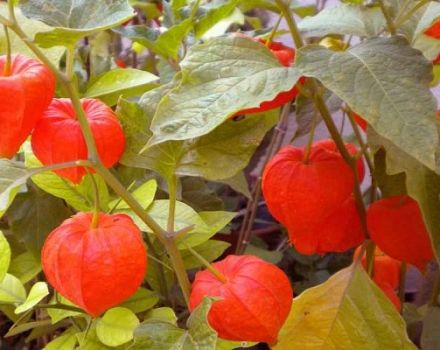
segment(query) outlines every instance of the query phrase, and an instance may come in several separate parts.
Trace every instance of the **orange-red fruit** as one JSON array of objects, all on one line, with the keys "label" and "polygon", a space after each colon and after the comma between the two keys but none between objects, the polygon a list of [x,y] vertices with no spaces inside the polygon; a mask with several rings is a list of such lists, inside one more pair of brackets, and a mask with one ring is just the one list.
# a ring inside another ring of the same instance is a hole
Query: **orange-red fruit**
[{"label": "orange-red fruit", "polygon": [[[263,175],[262,190],[268,208],[272,215],[288,229],[290,240],[301,253],[308,254],[345,251],[361,243],[363,238],[359,223],[359,219],[352,194],[354,186],[354,177],[350,168],[343,159],[332,140],[323,140],[312,145],[308,161],[305,161],[305,149],[287,146],[280,150],[268,164]],[[364,167],[362,161],[358,162],[358,170],[360,178],[364,178]],[[348,143],[347,148],[351,154],[356,154],[356,148]]]},{"label": "orange-red fruit", "polygon": [[[37,158],[45,165],[78,160],[84,160],[88,158],[87,146],[70,99],[53,99],[51,104],[35,127],[32,137],[32,149]],[[97,99],[82,99],[81,104],[85,112],[90,125],[100,159],[106,167],[111,167],[118,162],[125,149],[125,137],[121,125],[112,109]],[[86,172],[85,167],[74,167],[55,171],[57,174],[68,179],[74,183],[80,183]]]},{"label": "orange-red fruit", "polygon": [[[375,251],[374,260],[374,269],[373,280],[377,285],[387,296],[394,305],[399,312],[401,308],[401,303],[396,293],[396,289],[399,287],[400,281],[400,276],[401,262],[383,253],[380,249],[376,247]],[[362,260],[362,265],[366,268],[367,264],[367,260],[365,254]],[[361,248],[359,247],[355,253],[355,258],[360,252]]]},{"label": "orange-red fruit", "polygon": [[432,260],[433,256],[432,245],[417,202],[409,196],[392,196],[394,197],[385,198],[373,203],[368,209],[367,214],[367,218],[368,228],[372,239],[384,253],[398,260],[413,264],[421,270],[425,268],[427,263]]},{"label": "orange-red fruit", "polygon": [[[237,115],[259,113],[270,110],[280,107],[296,98],[299,93],[299,90],[296,85],[291,89],[291,90],[279,93],[273,100],[261,103],[259,107],[242,110],[237,113]],[[293,65],[295,58],[295,50],[279,42],[271,42],[268,47],[282,65],[287,67]],[[260,39],[256,40],[265,46],[265,41]],[[304,83],[304,78],[300,78],[300,83]]]},{"label": "orange-red fruit", "polygon": [[98,316],[110,308],[119,304],[131,296],[139,287],[144,279],[147,263],[147,257],[140,230],[128,216],[121,214],[116,215],[100,214],[97,228],[92,228],[92,213],[79,213],[65,221],[48,236],[42,251],[42,267],[48,281],[59,293],[94,317]]},{"label": "orange-red fruit", "polygon": [[440,21],[438,21],[436,22],[423,33],[426,35],[432,37],[436,39],[440,39]]},{"label": "orange-red fruit", "polygon": [[197,273],[192,288],[190,299],[190,311],[194,310],[202,301],[205,296],[219,298],[212,306],[208,315],[209,324],[216,330],[221,338],[234,341],[246,341],[265,342],[271,344],[276,342],[278,333],[287,318],[291,308],[293,293],[290,283],[286,275],[276,266],[266,262],[254,256],[238,256],[230,255],[225,259],[212,265],[228,280],[224,283],[217,279],[210,271],[206,270]]},{"label": "orange-red fruit", "polygon": [[14,156],[31,132],[49,104],[53,96],[55,88],[55,78],[51,71],[45,66],[34,59],[18,54],[11,57],[11,68],[8,75],[5,74],[6,56],[0,56],[0,127],[1,131],[0,144],[0,158],[10,158]]}]

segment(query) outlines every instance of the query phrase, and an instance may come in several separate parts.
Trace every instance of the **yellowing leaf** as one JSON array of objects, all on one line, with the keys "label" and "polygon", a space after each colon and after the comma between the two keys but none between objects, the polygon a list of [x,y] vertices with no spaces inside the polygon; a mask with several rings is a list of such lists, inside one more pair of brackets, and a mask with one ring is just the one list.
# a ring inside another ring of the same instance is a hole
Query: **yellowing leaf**
[{"label": "yellowing leaf", "polygon": [[271,349],[276,350],[361,350],[396,349],[406,350],[417,349],[409,340],[405,331],[405,324],[393,305],[375,284],[371,280],[362,268],[355,264],[335,274],[324,284],[308,290],[294,300],[289,317],[279,335],[279,342]]}]

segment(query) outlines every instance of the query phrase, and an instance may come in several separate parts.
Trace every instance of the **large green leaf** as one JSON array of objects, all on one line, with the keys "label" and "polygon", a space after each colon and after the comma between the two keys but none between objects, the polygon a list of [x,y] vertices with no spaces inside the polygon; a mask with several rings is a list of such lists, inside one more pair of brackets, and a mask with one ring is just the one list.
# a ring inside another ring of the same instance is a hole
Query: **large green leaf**
[{"label": "large green leaf", "polygon": [[294,299],[291,312],[279,335],[278,344],[271,349],[276,350],[323,350],[366,350],[389,349],[415,350],[417,349],[409,340],[406,334],[405,324],[393,305],[376,285],[371,280],[363,269],[357,265],[353,265],[338,272],[322,285],[310,289]]},{"label": "large green leaf", "polygon": [[[144,149],[145,145],[149,140],[151,136],[148,130],[149,122],[148,116],[135,104],[122,100],[119,104],[118,113],[126,132],[127,142],[127,149],[120,163],[128,166],[145,168],[153,170],[165,177],[169,178],[176,174],[182,176],[199,176],[211,180],[221,180],[231,178],[247,166],[251,158],[264,136],[277,122],[277,110],[248,117],[238,121],[229,120],[224,123],[208,134],[191,141],[170,141]],[[156,91],[152,91],[144,96],[141,102],[147,115],[151,108],[151,102],[157,101],[158,97],[149,97],[167,91],[164,87]]]},{"label": "large green leaf", "polygon": [[[19,9],[15,10],[17,20],[23,30],[32,40],[36,33],[52,29],[44,23],[34,20],[30,20],[23,15]],[[26,46],[23,40],[18,37],[11,31],[9,31],[11,43],[12,52],[24,54],[31,57],[35,56],[33,52]],[[48,49],[42,49],[47,58],[56,66],[58,66],[60,59],[64,53],[64,48],[60,47],[56,47]],[[6,53],[6,40],[3,29],[0,32],[0,54]],[[5,2],[0,2],[0,14],[6,17],[8,16],[7,6]]]},{"label": "large green leaf", "polygon": [[303,35],[310,37],[319,37],[332,34],[351,35],[362,37],[371,37],[378,34],[385,24],[385,19],[379,7],[366,7],[341,4],[337,6],[325,8],[316,15],[312,17],[307,17],[300,22],[298,26]]},{"label": "large green leaf", "polygon": [[11,250],[9,244],[4,235],[0,230],[0,281],[2,281],[8,271],[10,263],[11,255]]},{"label": "large green leaf", "polygon": [[248,39],[240,37],[230,37],[213,39],[203,44],[193,46],[181,63],[182,71],[182,79],[177,87],[172,90],[161,102],[150,127],[154,135],[148,144],[152,145],[171,140],[186,140],[204,135],[213,130],[237,112],[245,108],[258,107],[262,102],[274,99],[280,92],[290,90],[296,83],[300,75],[296,68],[289,68],[281,66],[277,59],[265,46]]},{"label": "large green leaf", "polygon": [[369,39],[345,52],[334,52],[319,46],[309,46],[299,50],[296,62],[297,66],[304,75],[315,77],[342,99],[355,111],[368,121],[369,125],[381,135],[392,142],[404,151],[431,169],[440,169],[436,163],[435,151],[438,147],[438,136],[436,110],[437,104],[429,88],[432,77],[432,66],[418,51],[410,47],[405,39],[400,37]]},{"label": "large green leaf", "polygon": [[159,78],[156,76],[148,72],[136,69],[128,68],[124,69],[115,69],[104,73],[92,81],[87,88],[84,97],[94,98],[98,98],[110,106],[116,105],[120,96],[129,97],[140,95],[155,87]]},{"label": "large green leaf", "polygon": [[61,224],[66,219],[73,214],[65,205],[63,201],[48,194],[40,190],[31,189],[29,192],[18,195],[8,212],[8,218],[13,233],[19,240],[23,242],[28,249],[38,259],[39,259],[44,242],[50,232]]},{"label": "large green leaf", "polygon": [[206,297],[202,304],[194,310],[187,322],[187,326],[188,330],[184,330],[168,322],[153,319],[145,321],[139,326],[135,332],[135,345],[130,349],[137,350],[145,349],[154,350],[172,350],[176,349],[183,350],[212,350],[216,349],[217,339],[217,335],[215,331],[211,329],[207,321],[207,315],[213,301]]},{"label": "large green leaf", "polygon": [[12,202],[19,190],[22,185],[24,185],[32,173],[28,170],[20,163],[15,162],[7,160],[0,160],[0,217],[4,214],[9,206]]},{"label": "large green leaf", "polygon": [[37,34],[35,38],[38,43],[43,47],[62,46],[74,46],[78,40],[84,37],[118,25],[128,20],[135,15],[134,11],[128,4],[128,0],[112,0],[100,1],[78,0],[20,0],[20,7],[26,17],[41,21],[52,27],[52,30],[42,32]]}]

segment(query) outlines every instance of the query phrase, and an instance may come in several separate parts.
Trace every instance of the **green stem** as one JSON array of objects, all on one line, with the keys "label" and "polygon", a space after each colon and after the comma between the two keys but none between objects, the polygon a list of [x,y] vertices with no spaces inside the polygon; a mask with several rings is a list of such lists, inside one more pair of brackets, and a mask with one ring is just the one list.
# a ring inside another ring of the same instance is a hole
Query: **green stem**
[{"label": "green stem", "polygon": [[305,149],[303,162],[306,164],[308,164],[312,146],[314,139],[315,130],[317,125],[317,113],[316,109],[314,109],[314,113],[312,119],[312,123],[310,132],[308,142]]},{"label": "green stem", "polygon": [[273,40],[281,22],[282,18],[283,18],[283,14],[280,14],[270,34],[270,35],[266,41],[265,46],[269,48]]},{"label": "green stem", "polygon": [[391,35],[396,35],[396,27],[390,14],[387,9],[383,0],[378,0],[379,4],[380,7],[386,21],[388,29]]},{"label": "green stem", "polygon": [[4,29],[5,36],[6,40],[6,63],[3,70],[3,76],[8,76],[11,74],[12,62],[11,45],[8,27],[5,25],[3,25]]},{"label": "green stem", "polygon": [[188,306],[189,303],[189,297],[191,288],[191,284],[189,280],[183,260],[179,250],[173,237],[166,237],[165,242],[165,247],[168,253],[173,266],[175,270],[175,273],[183,294],[185,301]]},{"label": "green stem", "polygon": [[98,227],[99,221],[100,208],[99,189],[96,181],[93,174],[89,171],[87,170],[89,176],[90,176],[94,190],[95,197],[94,198],[94,208],[92,221],[91,226],[92,230]]},{"label": "green stem", "polygon": [[161,242],[165,247],[172,263],[185,299],[187,301],[189,300],[190,284],[181,255],[174,241],[173,237],[169,237],[168,232],[163,229],[142,207],[136,200],[124,187],[105,166],[99,163],[95,165],[95,169],[103,178],[106,182],[130,207],[133,211],[156,235]]},{"label": "green stem", "polygon": [[169,201],[169,209],[167,227],[168,234],[171,236],[174,236],[174,230],[175,214],[177,198],[177,185],[178,179],[176,175],[174,175],[169,179],[168,183]]},{"label": "green stem", "polygon": [[283,1],[285,0],[275,0],[278,7],[286,20],[288,26],[294,42],[297,49],[298,49],[304,46],[304,42],[302,38],[299,30],[295,20],[288,4]]},{"label": "green stem", "polygon": [[195,251],[195,250],[188,246],[186,246],[186,250],[187,248],[194,257],[195,257],[210,271],[220,282],[225,283],[227,282],[227,278],[217,269],[208,261],[201,255]]},{"label": "green stem", "polygon": [[71,81],[73,80],[74,74],[74,65],[75,55],[75,51],[74,47],[69,47],[67,48],[66,57],[66,75],[68,80]]},{"label": "green stem", "polygon": [[42,309],[56,309],[63,310],[72,311],[85,314],[84,310],[81,309],[76,307],[63,304],[39,304],[35,306],[35,308]]}]

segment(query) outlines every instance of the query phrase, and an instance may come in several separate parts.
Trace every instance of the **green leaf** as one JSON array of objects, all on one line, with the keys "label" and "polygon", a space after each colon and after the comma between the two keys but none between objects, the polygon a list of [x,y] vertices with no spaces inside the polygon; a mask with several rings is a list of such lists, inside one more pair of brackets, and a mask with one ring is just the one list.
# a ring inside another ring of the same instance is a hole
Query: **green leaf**
[{"label": "green leaf", "polygon": [[8,242],[6,238],[2,232],[0,230],[0,281],[2,281],[8,271],[10,263],[11,257],[11,250]]},{"label": "green leaf", "polygon": [[[233,24],[237,24],[243,26],[246,22],[246,17],[241,10],[237,7],[227,16],[219,21],[203,34],[202,39],[206,40],[215,37],[219,37],[224,35]],[[258,17],[256,20],[259,21]],[[255,24],[250,24],[253,26]]]},{"label": "green leaf", "polygon": [[340,271],[334,275],[325,283],[317,287],[307,290],[294,300],[291,312],[279,335],[277,346],[272,347],[273,350],[290,350],[301,349],[305,350],[332,349],[342,350],[411,349],[417,349],[409,340],[406,334],[405,323],[393,305],[377,286],[370,279],[362,267],[354,264]]},{"label": "green leaf", "polygon": [[[155,179],[151,179],[146,182],[140,186],[132,192],[133,197],[137,200],[142,207],[146,209],[150,206],[154,199],[157,189],[157,183]],[[130,207],[124,201],[119,199],[112,201],[109,205],[112,209],[116,205],[116,209],[127,209]]]},{"label": "green leaf", "polygon": [[[194,250],[200,255],[210,262],[214,261],[222,255],[226,249],[230,247],[229,243],[222,241],[210,240],[192,248]],[[183,249],[181,251],[181,255],[187,270],[201,267],[203,265],[198,258],[194,257],[194,256],[189,250]]]},{"label": "green leaf", "polygon": [[116,26],[127,21],[135,15],[134,11],[128,4],[127,0],[108,0],[104,2],[100,1],[76,0],[20,0],[20,7],[25,16],[32,19],[39,20],[54,28],[51,30],[42,32],[37,34],[35,38],[38,43],[43,47],[62,46],[73,46],[82,38]]},{"label": "green leaf", "polygon": [[[288,68],[281,66],[277,59],[265,46],[248,39],[240,37],[230,37],[228,38],[217,38],[191,48],[181,63],[182,71],[182,79],[179,85],[163,98],[155,115],[151,127],[154,135],[148,144],[152,145],[171,140],[186,140],[207,134],[243,108],[258,107],[262,102],[272,100],[281,92],[290,90],[296,83],[300,75],[297,69],[292,67]],[[246,90],[246,94],[241,93]]]},{"label": "green leaf", "polygon": [[355,111],[368,121],[369,125],[382,136],[391,141],[401,149],[431,169],[437,169],[435,154],[438,144],[438,138],[436,110],[436,102],[429,88],[432,77],[432,65],[422,56],[420,52],[410,47],[404,38],[400,37],[369,39],[345,52],[333,52],[320,46],[312,45],[298,51],[296,65],[304,75],[314,77],[318,79],[351,107]]},{"label": "green leaf", "polygon": [[195,27],[196,38],[200,39],[205,33],[220,21],[230,15],[241,1],[242,0],[229,0],[223,3],[215,4],[210,8],[208,10],[198,21]]},{"label": "green leaf", "polygon": [[10,208],[8,212],[8,217],[12,232],[19,240],[23,242],[28,250],[31,251],[35,258],[39,259],[41,254],[41,250],[46,239],[50,232],[57,227],[66,219],[72,215],[71,211],[66,207],[63,201],[48,194],[40,190],[31,188],[28,193],[19,194]]},{"label": "green leaf", "polygon": [[49,294],[48,285],[44,282],[37,282],[37,283],[33,285],[25,301],[25,302],[20,305],[15,309],[15,313],[18,314],[22,313],[31,309],[36,305],[44,298]]},{"label": "green leaf", "polygon": [[[179,249],[185,249],[188,247],[193,247],[203,243],[210,239],[216,233],[229,223],[236,215],[236,213],[226,212],[221,211],[215,212],[202,212],[198,214],[189,206],[177,200],[175,214],[175,230],[178,231],[186,228],[190,226],[195,226],[192,230],[177,237],[176,241]],[[156,200],[150,207],[148,212],[157,223],[164,228],[167,226],[169,206],[169,200]],[[129,211],[127,212],[141,229],[146,232],[151,232],[151,229],[138,219],[138,218]]]},{"label": "green leaf", "polygon": [[94,98],[98,98],[110,106],[116,105],[120,96],[123,95],[125,98],[140,95],[153,88],[158,85],[154,83],[160,78],[148,72],[136,69],[127,68],[125,69],[115,69],[104,73],[91,82],[87,88],[84,97]]},{"label": "green leaf", "polygon": [[135,313],[139,313],[150,309],[156,305],[159,301],[158,295],[154,292],[144,288],[139,288],[131,297],[120,305],[120,307],[126,308],[130,310]]},{"label": "green leaf", "polygon": [[193,27],[193,22],[191,19],[187,19],[173,26],[161,34],[156,30],[142,26],[137,26],[121,27],[114,30],[122,36],[130,39],[146,47],[165,58],[170,58],[176,60],[183,40]]},{"label": "green leaf", "polygon": [[222,199],[217,195],[215,187],[211,186],[207,181],[197,177],[184,177],[180,179],[181,187],[181,193],[182,201],[189,205],[197,211],[216,211],[224,209],[224,204]]},{"label": "green leaf", "polygon": [[160,308],[155,308],[151,310],[146,314],[145,319],[146,320],[153,321],[151,320],[166,322],[175,325],[177,325],[177,321],[178,319],[173,309],[168,307],[158,307]]},{"label": "green leaf", "polygon": [[117,307],[109,310],[105,313],[103,317],[98,320],[96,327],[96,333],[100,341],[107,346],[118,346],[126,343],[133,339],[133,332],[139,324],[139,321],[137,317],[131,310],[121,307]]},{"label": "green leaf", "polygon": [[26,251],[26,252],[19,255],[13,258],[10,265],[9,272],[13,275],[17,277],[21,282],[21,283],[25,284],[37,276],[42,270],[40,261],[36,259],[30,251]]},{"label": "green leaf", "polygon": [[[32,40],[37,32],[50,30],[51,28],[44,23],[26,18],[17,7],[15,10],[17,21],[23,30]],[[34,53],[27,47],[23,40],[18,37],[11,31],[9,31],[12,52],[16,53],[20,53],[30,57],[35,57]],[[42,50],[46,57],[56,66],[58,66],[60,59],[64,53],[64,48],[60,47],[53,47],[55,48],[45,49]],[[0,53],[6,53],[6,40],[3,29],[0,32]],[[0,2],[0,14],[8,18],[7,4],[4,2]]]},{"label": "green leaf", "polygon": [[212,330],[207,321],[207,315],[211,306],[213,301],[209,298],[205,298],[202,304],[193,311],[187,322],[187,332],[170,323],[152,319],[142,322],[135,332],[135,343],[131,349],[136,350],[141,350],[145,349],[154,350],[171,350],[175,349],[184,350],[211,350],[216,349],[217,337],[216,332]]},{"label": "green leaf", "polygon": [[154,106],[161,94],[169,89],[162,87],[143,96],[141,103],[144,107],[145,113],[135,104],[121,100],[118,107],[118,113],[126,132],[127,142],[126,152],[120,162],[126,166],[147,168],[156,171],[165,178],[169,178],[176,174],[182,176],[198,176],[213,180],[229,179],[245,168],[265,135],[276,123],[278,118],[277,111],[273,111],[260,114],[237,121],[228,120],[210,133],[194,140],[188,141],[171,141],[147,148],[144,147],[152,135],[148,132],[149,124],[148,115],[154,113]]},{"label": "green leaf", "polygon": [[[81,313],[73,311],[61,309],[51,308],[47,308],[47,312],[51,319],[53,325],[60,321],[68,317],[74,317],[80,315],[81,315]],[[51,300],[51,304],[55,304],[58,303],[63,304],[69,306],[77,306],[72,303],[60,295],[58,294],[56,299],[55,297]]]},{"label": "green leaf", "polygon": [[24,185],[31,174],[29,170],[28,170],[20,163],[15,162],[7,160],[0,160],[0,218],[4,214],[9,206],[12,202],[18,192],[20,187]]},{"label": "green leaf", "polygon": [[102,343],[99,339],[97,335],[96,327],[92,325],[91,330],[75,334],[79,343],[78,349],[83,350],[126,350],[127,348],[126,346],[112,347],[107,346]]},{"label": "green leaf", "polygon": [[0,303],[19,304],[23,303],[26,299],[26,291],[20,280],[11,274],[7,273],[4,277],[0,284]]},{"label": "green leaf", "polygon": [[74,332],[69,332],[64,333],[53,340],[44,347],[43,350],[74,350],[76,346],[77,342],[77,338]]},{"label": "green leaf", "polygon": [[[75,185],[52,172],[44,172],[32,176],[32,181],[42,190],[66,201],[72,207],[79,211],[93,211],[95,194],[92,180],[89,175],[85,176],[79,185]],[[99,175],[93,175],[98,185],[100,199],[101,209],[105,211],[108,209],[109,195],[107,186],[104,180]],[[25,154],[26,159],[25,162],[28,167],[33,168],[38,167],[41,165],[34,155],[27,150]]]},{"label": "green leaf", "polygon": [[325,8],[313,17],[307,17],[300,22],[298,26],[303,35],[307,37],[320,37],[332,34],[351,35],[362,37],[369,37],[376,36],[382,30],[385,25],[385,19],[379,7],[366,7],[341,4],[337,6]]}]

